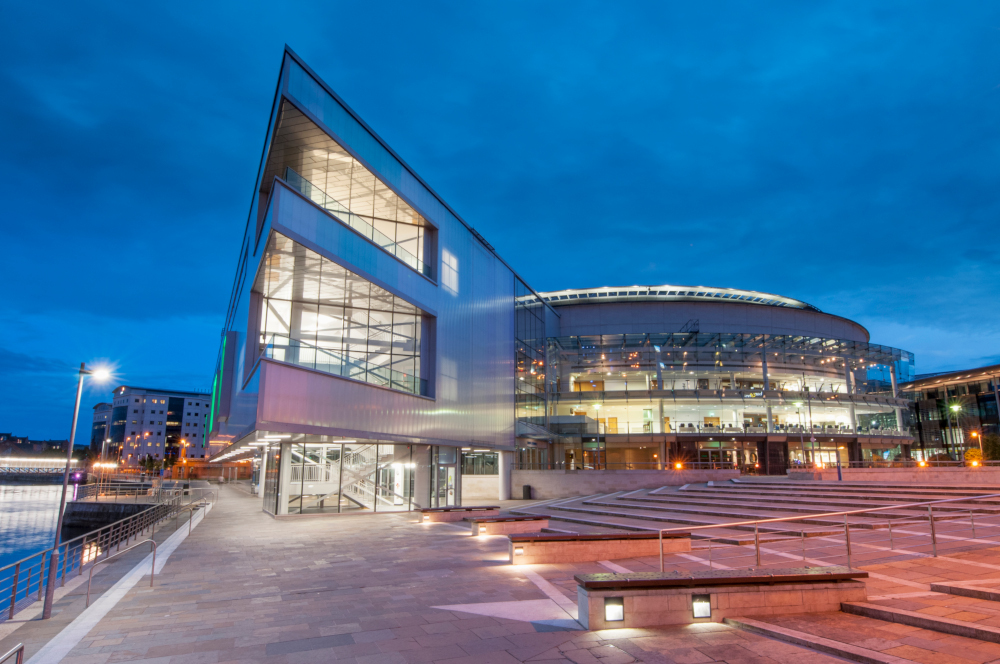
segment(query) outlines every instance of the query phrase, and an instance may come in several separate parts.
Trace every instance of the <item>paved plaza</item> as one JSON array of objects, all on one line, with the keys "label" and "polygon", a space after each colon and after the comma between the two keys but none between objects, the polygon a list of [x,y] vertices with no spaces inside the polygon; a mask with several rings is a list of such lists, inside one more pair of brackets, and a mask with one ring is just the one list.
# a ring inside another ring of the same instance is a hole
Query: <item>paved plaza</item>
[{"label": "paved plaza", "polygon": [[[169,557],[151,590],[146,579],[135,584],[93,627],[81,635],[62,661],[74,664],[102,664],[106,662],[470,662],[599,662],[809,664],[843,660],[803,647],[721,624],[586,632],[576,622],[574,574],[655,569],[655,558],[560,565],[509,566],[506,537],[471,537],[464,524],[419,524],[414,514],[376,514],[275,520],[260,511],[259,501],[237,487],[222,487],[220,500]],[[994,549],[981,547],[939,558],[908,558],[863,567],[871,572],[868,601],[1000,625],[1000,614],[981,601],[931,593],[931,583],[992,579],[1000,585],[1000,557]],[[1000,645],[843,613],[771,618],[772,624],[855,644],[905,661],[963,663],[1000,661]],[[83,611],[83,585],[72,588],[59,601],[53,622],[25,621],[14,631],[5,623],[0,648],[24,641],[30,658],[49,641],[72,637],[65,628]],[[98,573],[94,587],[104,591],[142,555],[125,565],[113,565]],[[706,569],[706,553],[700,548],[685,558],[691,569]],[[525,507],[521,500],[503,505]]]}]

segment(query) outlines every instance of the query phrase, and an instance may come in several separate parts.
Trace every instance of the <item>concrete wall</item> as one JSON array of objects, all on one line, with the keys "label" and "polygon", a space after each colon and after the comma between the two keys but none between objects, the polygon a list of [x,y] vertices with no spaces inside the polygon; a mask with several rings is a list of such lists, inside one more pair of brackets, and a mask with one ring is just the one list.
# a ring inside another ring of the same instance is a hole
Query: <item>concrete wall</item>
[{"label": "concrete wall", "polygon": [[[925,484],[947,484],[973,486],[996,486],[1000,493],[1000,467],[982,467],[978,468],[964,467],[936,468],[900,468],[842,469],[844,481],[857,482]],[[835,483],[838,479],[836,468],[819,471],[807,470],[788,470],[788,478],[795,480],[815,480]]]},{"label": "concrete wall", "polygon": [[615,470],[593,471],[535,470],[512,470],[512,496],[519,499],[522,495],[522,485],[531,485],[533,499],[551,499],[630,490],[658,488],[664,486],[678,486],[690,483],[729,480],[740,476],[739,470]]},{"label": "concrete wall", "polygon": [[466,505],[475,505],[477,501],[489,501],[494,504],[498,499],[499,495],[499,475],[463,475],[461,480],[462,484],[462,502]]}]

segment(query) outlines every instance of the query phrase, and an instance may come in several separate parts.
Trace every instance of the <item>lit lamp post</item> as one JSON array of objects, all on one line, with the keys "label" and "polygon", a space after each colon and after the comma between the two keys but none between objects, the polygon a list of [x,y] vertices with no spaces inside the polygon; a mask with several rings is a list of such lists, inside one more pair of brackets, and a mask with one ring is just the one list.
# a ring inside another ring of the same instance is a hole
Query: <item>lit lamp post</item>
[{"label": "lit lamp post", "polygon": [[[959,414],[961,410],[961,405],[957,404],[952,404],[950,407],[951,411],[955,413],[955,422],[960,431],[961,429]],[[958,447],[956,443],[956,438],[954,432],[950,426],[949,426],[951,438],[952,438],[951,443],[952,448],[956,450],[956,456],[959,456]],[[963,459],[955,459],[959,461]]]},{"label": "lit lamp post", "polygon": [[54,547],[49,559],[49,569],[44,601],[42,618],[47,619],[51,617],[59,560],[58,548],[61,542],[61,531],[64,515],[70,469],[81,400],[84,377],[90,374],[96,382],[102,382],[110,378],[110,372],[106,369],[87,370],[85,363],[81,363],[78,376],[78,383],[70,438],[68,442],[66,467],[64,473],[62,490],[55,531]]}]

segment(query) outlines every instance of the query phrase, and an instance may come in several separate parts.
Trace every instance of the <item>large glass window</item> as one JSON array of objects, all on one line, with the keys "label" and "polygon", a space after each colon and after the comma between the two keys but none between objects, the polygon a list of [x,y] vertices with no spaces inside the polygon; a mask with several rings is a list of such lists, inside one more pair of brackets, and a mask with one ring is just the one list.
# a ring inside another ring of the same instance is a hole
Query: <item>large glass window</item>
[{"label": "large glass window", "polygon": [[274,177],[282,178],[293,188],[339,220],[420,273],[432,277],[434,258],[429,252],[434,243],[426,241],[435,230],[422,216],[325,132],[286,100],[282,103],[280,120],[269,155],[262,187],[265,194],[269,193]]},{"label": "large glass window", "polygon": [[423,377],[420,348],[424,313],[413,305],[280,234],[274,233],[270,239],[263,265],[254,289],[262,294],[260,349],[270,358],[414,394],[427,395],[427,381]]},{"label": "large glass window", "polygon": [[515,332],[517,380],[516,385],[516,416],[519,420],[543,426],[545,422],[546,392],[546,364],[545,357],[546,339],[543,309],[546,305],[519,279],[515,277]]}]

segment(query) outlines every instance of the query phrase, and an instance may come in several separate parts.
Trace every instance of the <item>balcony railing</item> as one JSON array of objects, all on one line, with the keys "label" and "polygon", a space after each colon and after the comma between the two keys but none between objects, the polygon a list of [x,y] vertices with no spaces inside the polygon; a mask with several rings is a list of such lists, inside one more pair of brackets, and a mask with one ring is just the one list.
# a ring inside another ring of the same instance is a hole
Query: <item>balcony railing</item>
[{"label": "balcony railing", "polygon": [[[854,428],[846,426],[824,425],[803,426],[795,425],[774,425],[772,433],[786,435],[837,435],[891,437],[913,437],[906,429],[902,431],[892,428],[860,427]],[[714,426],[695,423],[674,423],[664,427],[663,433],[685,435],[722,435],[767,434],[767,427],[748,425],[741,426],[731,425]],[[652,423],[634,424],[627,425],[623,423],[616,427],[603,424],[599,424],[597,433],[614,435],[654,433]]]},{"label": "balcony railing", "polygon": [[427,396],[428,385],[426,380],[357,358],[318,347],[285,335],[275,333],[262,337],[262,353],[267,358],[312,369],[319,371],[421,396]]},{"label": "balcony railing", "polygon": [[350,211],[347,207],[328,195],[319,187],[311,183],[289,167],[286,167],[285,180],[293,188],[347,226],[353,229],[424,276],[430,276],[430,266],[375,228],[370,221]]}]

